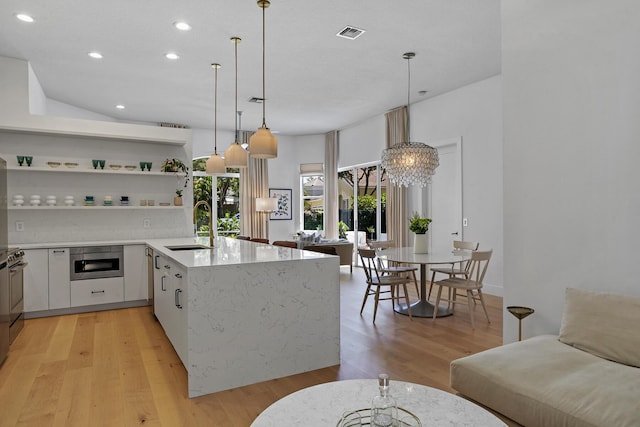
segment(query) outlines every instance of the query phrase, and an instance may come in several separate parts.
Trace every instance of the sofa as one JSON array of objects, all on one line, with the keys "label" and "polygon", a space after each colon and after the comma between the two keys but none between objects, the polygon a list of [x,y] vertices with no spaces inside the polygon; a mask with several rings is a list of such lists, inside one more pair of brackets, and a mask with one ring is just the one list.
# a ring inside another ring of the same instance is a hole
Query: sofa
[{"label": "sofa", "polygon": [[460,394],[506,417],[515,424],[531,427],[562,426],[570,427],[595,426],[640,427],[640,298],[568,288],[566,292],[563,317],[559,335],[544,335],[513,343],[455,360],[451,363],[450,384]]},{"label": "sofa", "polygon": [[352,267],[353,259],[353,243],[340,241],[341,242],[328,242],[324,243],[322,242],[303,244],[302,247],[303,249],[307,249],[314,246],[330,246],[335,248],[336,252],[340,259],[340,266],[346,265],[350,266],[350,270],[352,273],[353,265]]}]

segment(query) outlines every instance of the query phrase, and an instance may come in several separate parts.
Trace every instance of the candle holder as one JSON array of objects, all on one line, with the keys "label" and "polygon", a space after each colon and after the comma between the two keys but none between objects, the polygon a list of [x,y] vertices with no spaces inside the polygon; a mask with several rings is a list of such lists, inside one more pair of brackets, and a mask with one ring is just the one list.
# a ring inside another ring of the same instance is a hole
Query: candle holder
[{"label": "candle holder", "polygon": [[522,319],[523,319],[534,313],[534,309],[528,307],[516,306],[510,306],[506,309],[519,320],[519,341],[523,340],[522,339]]}]

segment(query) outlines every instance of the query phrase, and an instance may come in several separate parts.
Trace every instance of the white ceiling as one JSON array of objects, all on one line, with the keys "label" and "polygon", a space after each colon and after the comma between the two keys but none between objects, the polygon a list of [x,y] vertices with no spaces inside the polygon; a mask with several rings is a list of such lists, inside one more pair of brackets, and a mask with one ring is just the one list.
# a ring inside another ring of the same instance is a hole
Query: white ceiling
[{"label": "white ceiling", "polygon": [[[218,129],[234,129],[234,47],[229,37],[238,36],[244,40],[238,46],[239,66],[238,109],[243,111],[242,129],[255,129],[261,125],[262,106],[247,101],[262,94],[262,11],[253,0],[184,1],[156,0],[1,0],[0,5],[0,55],[29,60],[48,98],[127,121],[166,122],[183,124],[196,128],[213,128],[213,72],[209,63],[219,62]],[[416,102],[500,73],[500,0],[404,0],[392,1],[370,0],[273,0],[266,12],[266,122],[272,130],[291,135],[318,134],[359,122],[407,102],[407,63],[402,57],[403,52],[414,51],[417,57],[411,61],[411,101]],[[348,40],[334,35],[348,25],[367,30],[357,40]],[[180,32],[171,25],[182,19],[193,25],[190,32]],[[21,12],[31,14],[36,21],[30,24],[18,21],[14,15]],[[95,50],[105,55],[102,60],[90,59],[86,53]],[[164,53],[174,51],[181,56],[177,61],[166,60]],[[126,110],[115,110],[115,104],[125,104]]]}]

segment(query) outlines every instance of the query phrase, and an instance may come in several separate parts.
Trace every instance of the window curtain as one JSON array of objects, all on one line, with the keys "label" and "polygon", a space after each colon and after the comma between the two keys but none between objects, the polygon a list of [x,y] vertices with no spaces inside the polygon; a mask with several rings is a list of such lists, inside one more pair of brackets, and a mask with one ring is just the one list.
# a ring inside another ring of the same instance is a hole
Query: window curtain
[{"label": "window curtain", "polygon": [[[392,184],[389,180],[387,191],[386,215],[387,235],[387,239],[395,241],[398,247],[403,247],[408,246],[408,216],[406,207],[407,191],[406,187]],[[389,148],[395,144],[407,141],[407,108],[404,106],[395,109],[385,114],[386,122],[386,147]]]},{"label": "window curtain", "polygon": [[[254,238],[268,238],[269,231],[268,228],[269,220],[268,213],[256,212],[256,198],[261,197],[269,197],[269,180],[267,159],[257,159],[248,157],[247,168],[240,168],[240,226],[241,234],[247,236]],[[249,139],[253,132],[239,131],[239,141],[241,144],[248,143]]]},{"label": "window curtain", "polygon": [[324,195],[325,199],[324,216],[325,237],[329,239],[338,239],[338,233],[338,175],[338,131],[331,131],[325,135],[325,151],[324,174]]}]

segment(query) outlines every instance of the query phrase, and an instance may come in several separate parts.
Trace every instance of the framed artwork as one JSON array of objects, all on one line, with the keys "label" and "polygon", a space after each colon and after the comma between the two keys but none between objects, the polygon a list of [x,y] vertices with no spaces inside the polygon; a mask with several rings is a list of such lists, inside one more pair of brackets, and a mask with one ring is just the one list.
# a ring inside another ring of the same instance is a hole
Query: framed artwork
[{"label": "framed artwork", "polygon": [[277,210],[273,212],[271,212],[270,217],[271,220],[292,220],[292,189],[287,189],[269,188],[269,197],[278,199]]}]

